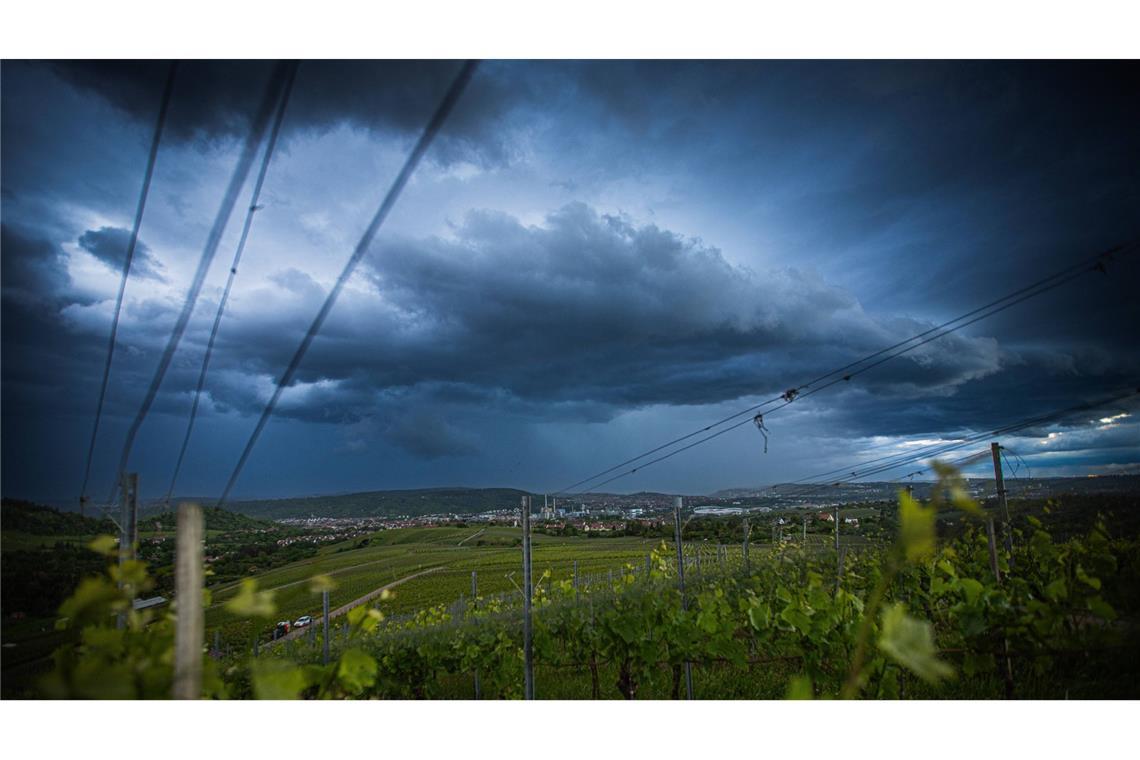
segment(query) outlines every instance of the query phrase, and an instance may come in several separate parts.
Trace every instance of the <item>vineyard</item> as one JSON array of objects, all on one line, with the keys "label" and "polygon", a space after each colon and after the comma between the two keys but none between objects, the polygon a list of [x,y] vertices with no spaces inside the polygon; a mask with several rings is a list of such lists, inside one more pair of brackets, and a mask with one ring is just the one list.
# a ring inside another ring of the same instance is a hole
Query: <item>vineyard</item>
[{"label": "vineyard", "polygon": [[[822,542],[782,543],[762,551],[685,544],[680,568],[675,545],[634,542],[592,555],[553,543],[546,557],[539,540],[534,551],[533,646],[535,688],[538,699],[679,699],[754,698],[1067,698],[1135,697],[1138,645],[1135,623],[1140,606],[1140,550],[1133,513],[1074,519],[1063,502],[1018,512],[1005,550],[987,511],[966,496],[955,474],[945,470],[932,498],[924,504],[900,493],[891,535],[830,550]],[[255,656],[247,647],[214,649],[205,660],[201,696],[239,698],[511,699],[523,696],[523,596],[504,575],[522,568],[518,548],[495,547],[479,554],[479,577],[500,580],[470,596],[470,571],[444,567],[353,609],[329,629],[327,651],[322,631],[261,646]],[[56,650],[53,670],[38,683],[39,697],[169,696],[175,613],[128,611],[124,628],[115,628],[114,615],[127,609],[128,594],[148,588],[146,569],[138,562],[111,566],[107,577],[86,579],[61,609],[59,627],[79,632],[79,639]],[[376,586],[357,582],[361,552],[350,552],[314,577],[299,565],[261,577],[277,590],[261,590],[251,581],[219,590],[206,602],[207,618],[252,630],[271,624],[286,609],[319,610],[320,594],[330,589],[338,604]],[[384,571],[398,575],[441,564],[459,549],[448,538],[434,547],[419,544]],[[387,561],[398,545],[369,548],[369,561]],[[412,612],[402,598],[439,603]],[[95,548],[112,552],[111,542],[96,542]]]}]

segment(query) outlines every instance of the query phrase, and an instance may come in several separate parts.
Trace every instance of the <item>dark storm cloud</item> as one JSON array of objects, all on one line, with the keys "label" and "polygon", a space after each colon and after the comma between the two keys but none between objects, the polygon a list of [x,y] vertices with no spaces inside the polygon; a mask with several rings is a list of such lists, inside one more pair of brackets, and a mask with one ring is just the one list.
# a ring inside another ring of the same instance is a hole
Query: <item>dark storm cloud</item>
[{"label": "dark storm cloud", "polygon": [[[641,225],[621,216],[600,214],[584,204],[570,204],[550,214],[542,226],[527,226],[502,213],[474,212],[455,231],[455,238],[395,239],[377,244],[362,268],[376,293],[343,300],[302,367],[297,392],[283,401],[281,414],[314,420],[355,421],[387,405],[383,394],[412,388],[422,402],[461,393],[501,403],[589,405],[594,418],[632,407],[715,403],[760,393],[777,393],[835,365],[930,327],[928,323],[904,317],[871,318],[852,295],[811,272],[789,269],[760,273],[729,264],[717,249],[652,225]],[[998,372],[1004,358],[995,340],[954,335],[881,369],[868,383],[881,391],[906,394],[950,394],[961,384]],[[265,322],[236,320],[224,329],[220,355],[241,356],[241,369],[275,377],[294,348],[297,334],[272,328],[273,311]],[[301,314],[315,311],[324,293],[306,275],[286,270],[271,279],[286,288]],[[253,386],[236,373],[232,386],[213,387],[221,402],[251,411],[261,403]],[[275,307],[265,298],[262,311]]]},{"label": "dark storm cloud", "polygon": [[[587,188],[645,172],[686,174],[729,223],[764,229],[780,241],[780,260],[825,264],[839,262],[844,280],[867,301],[888,298],[909,308],[948,304],[993,279],[1020,276],[1029,261],[1037,271],[1066,265],[1076,255],[1098,251],[1140,235],[1135,209],[1140,206],[1140,136],[1140,67],[1134,62],[586,62],[563,64],[574,97],[558,100],[568,153],[582,169],[568,178]],[[601,153],[605,161],[577,160]]]},{"label": "dark storm cloud", "polygon": [[397,416],[383,433],[387,438],[411,453],[426,459],[432,459],[473,454],[479,450],[469,437],[456,430],[439,415],[424,411]]},{"label": "dark storm cloud", "polygon": [[[306,61],[301,65],[284,128],[287,135],[296,131],[326,131],[341,123],[380,133],[418,133],[426,123],[461,66],[458,61]],[[176,140],[213,140],[243,135],[247,131],[253,102],[268,77],[269,65],[264,61],[182,61],[176,81],[169,131]],[[512,107],[531,92],[531,85],[520,79],[505,81],[494,75],[494,63],[483,69],[450,119],[432,157],[442,162],[465,159],[494,164],[509,160],[512,150],[504,133],[504,122]],[[51,64],[59,76],[78,87],[94,92],[136,119],[149,123],[154,117],[169,64],[150,61],[76,61]]]},{"label": "dark storm cloud", "polygon": [[[405,233],[383,232],[318,337],[260,447],[277,447],[248,477],[273,489],[336,490],[355,466],[362,486],[439,484],[462,472],[497,483],[516,477],[487,452],[498,446],[529,465],[561,446],[559,468],[594,470],[729,413],[940,322],[1136,233],[1140,196],[1137,67],[1134,63],[663,62],[485,63],[431,153],[431,163],[474,162],[487,171],[449,174],[425,164],[392,221]],[[165,72],[163,63],[4,63],[3,346],[4,470],[7,483],[55,482],[42,463],[86,452],[113,294],[74,243],[118,271]],[[196,468],[210,490],[247,432],[328,291],[345,211],[374,191],[369,178],[327,180],[331,142],[304,139],[344,129],[349,147],[387,148],[418,133],[459,65],[454,62],[307,62],[302,66],[267,194],[300,217],[311,208],[324,222],[277,228],[262,216],[218,338],[194,450],[213,464]],[[767,420],[784,478],[824,453],[851,460],[852,441],[871,436],[947,436],[984,430],[1135,386],[1140,369],[1134,325],[1140,322],[1136,261],[1032,301],[789,407]],[[182,264],[198,250],[187,230],[203,197],[206,164],[225,163],[230,140],[243,135],[270,68],[263,62],[187,62],[179,76],[147,225],[135,272],[149,281],[128,289],[100,450],[117,456],[114,424],[135,412],[183,297]],[[147,422],[154,445],[137,447],[142,469],[166,473],[162,455],[181,434],[220,292],[207,289]],[[1016,444],[1041,457],[1114,467],[1136,458],[1136,404],[1116,404],[1097,415],[1134,414],[1113,424],[1074,419],[1029,431]],[[727,436],[693,453],[696,469],[677,468],[677,487],[730,452]],[[746,427],[739,440],[761,457],[757,431]],[[752,461],[714,476],[751,479]],[[367,452],[367,467],[345,463],[339,452]]]},{"label": "dark storm cloud", "polygon": [[0,248],[3,252],[0,262],[2,269],[0,281],[5,299],[15,299],[25,304],[54,303],[59,300],[59,294],[68,288],[70,280],[66,267],[65,256],[58,246],[47,239],[27,230],[6,223],[0,226]]},{"label": "dark storm cloud", "polygon": [[[48,408],[74,413],[81,410],[75,396],[75,386],[100,350],[69,328],[61,312],[70,305],[91,303],[90,299],[74,292],[66,266],[66,256],[57,244],[24,228],[6,223],[0,226],[0,282],[3,288],[0,303],[3,355],[3,404],[6,418]],[[5,447],[19,443],[5,440]]]},{"label": "dark storm cloud", "polygon": [[[1040,364],[1028,362],[1022,364],[1008,363],[1002,371],[979,382],[962,386],[952,395],[902,397],[877,391],[874,387],[849,389],[827,400],[821,412],[822,420],[834,435],[844,437],[973,433],[990,431],[1135,391],[1140,377],[1134,357],[1127,357],[1114,366],[1075,373],[1053,374]],[[1044,435],[1053,423],[1084,426],[1099,418],[1124,412],[1137,413],[1140,409],[1140,398],[1133,395],[1087,411],[1068,412],[1025,431],[1021,435]]]},{"label": "dark storm cloud", "polygon": [[[122,271],[130,240],[130,230],[104,226],[97,230],[88,230],[79,237],[78,244],[117,273]],[[140,238],[136,243],[132,259],[131,272],[133,276],[165,282],[162,264],[154,256],[147,245]]]}]

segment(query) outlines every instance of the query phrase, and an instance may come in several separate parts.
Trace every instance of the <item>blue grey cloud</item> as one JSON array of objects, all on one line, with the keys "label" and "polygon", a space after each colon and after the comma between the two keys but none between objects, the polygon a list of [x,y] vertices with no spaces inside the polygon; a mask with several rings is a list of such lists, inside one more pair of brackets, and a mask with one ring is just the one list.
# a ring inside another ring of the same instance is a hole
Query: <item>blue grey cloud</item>
[{"label": "blue grey cloud", "polygon": [[[117,273],[122,271],[130,243],[130,230],[105,226],[95,230],[87,230],[78,239],[79,246],[107,265]],[[133,276],[165,282],[162,264],[152,253],[149,247],[140,238],[136,243],[132,258],[131,272]]]},{"label": "blue grey cloud", "polygon": [[[1137,236],[1137,66],[1128,62],[486,62],[335,308],[253,457],[238,493],[256,495],[447,483],[558,486],[968,310],[1089,253]],[[165,68],[154,62],[6,62],[2,70],[3,489],[20,496],[72,489],[90,431],[109,318]],[[410,144],[458,65],[444,62],[305,62],[218,341],[185,483],[196,493],[213,493]],[[977,432],[1135,384],[1140,365],[1133,325],[1140,322],[1135,258],[1043,296],[772,415],[770,454],[746,428],[628,480],[628,488],[707,489],[801,475],[852,459],[872,440]],[[127,297],[96,468],[108,472],[179,307],[268,64],[218,61],[182,65]],[[169,471],[228,267],[215,266],[132,460],[156,491]],[[1112,426],[1074,419],[1015,441],[1046,471],[1111,471],[1135,463],[1134,423],[1124,418]],[[221,247],[234,250],[237,220]]]}]

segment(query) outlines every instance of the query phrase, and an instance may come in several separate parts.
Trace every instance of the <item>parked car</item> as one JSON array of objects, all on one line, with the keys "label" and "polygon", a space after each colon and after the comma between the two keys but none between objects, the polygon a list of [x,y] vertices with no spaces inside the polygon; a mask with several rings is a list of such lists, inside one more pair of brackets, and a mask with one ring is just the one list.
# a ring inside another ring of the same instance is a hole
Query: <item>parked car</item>
[{"label": "parked car", "polygon": [[306,615],[297,619],[294,624],[293,624],[295,628],[299,628],[311,625],[313,621],[311,616]]}]

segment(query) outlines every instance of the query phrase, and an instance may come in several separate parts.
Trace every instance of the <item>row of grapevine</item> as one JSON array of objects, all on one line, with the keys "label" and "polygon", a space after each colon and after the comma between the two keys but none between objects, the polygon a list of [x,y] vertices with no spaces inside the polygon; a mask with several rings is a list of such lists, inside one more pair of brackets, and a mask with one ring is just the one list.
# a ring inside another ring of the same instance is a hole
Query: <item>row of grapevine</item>
[{"label": "row of grapevine", "polygon": [[[708,572],[687,573],[684,604],[668,545],[662,544],[647,560],[576,587],[572,580],[537,579],[534,601],[534,648],[538,697],[676,698],[682,696],[681,674],[686,662],[694,669],[698,697],[1057,696],[1046,689],[1072,675],[1111,671],[1115,662],[1136,650],[1135,614],[1140,608],[1140,547],[1135,538],[1114,537],[1104,519],[1084,534],[1057,542],[1039,521],[1028,517],[1013,533],[1013,552],[998,552],[999,575],[993,573],[983,514],[966,496],[955,473],[944,472],[934,498],[924,505],[900,494],[897,541],[848,553],[839,573],[835,554],[787,544],[751,556],[747,566],[719,552]],[[324,663],[321,642],[291,642],[251,658],[245,654],[209,662],[202,695],[235,697],[470,698],[477,675],[484,698],[517,698],[523,693],[521,615],[516,595],[494,595],[385,620],[383,603],[355,608],[330,644],[333,657]],[[102,696],[100,684],[129,683],[122,696],[162,696],[171,614],[160,619],[132,612],[125,631],[107,625],[108,613],[124,606],[113,575],[93,586],[82,586],[63,608],[61,625],[79,627],[80,643],[62,648],[42,693],[49,696]],[[271,594],[246,584],[226,605],[232,615],[268,621],[276,613]],[[937,514],[952,509],[976,518],[953,536],[937,537]],[[141,567],[114,570],[136,574],[133,584],[146,586]]]}]

